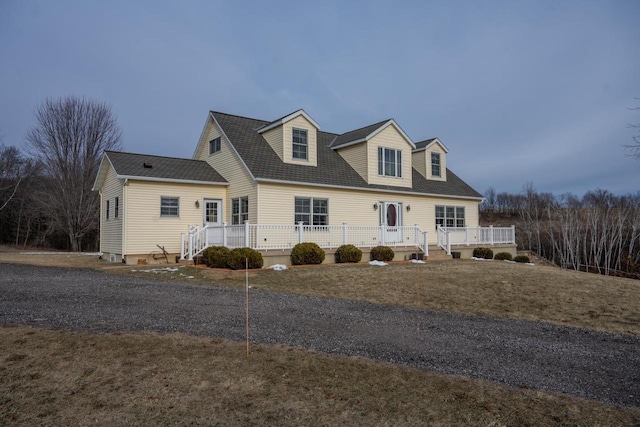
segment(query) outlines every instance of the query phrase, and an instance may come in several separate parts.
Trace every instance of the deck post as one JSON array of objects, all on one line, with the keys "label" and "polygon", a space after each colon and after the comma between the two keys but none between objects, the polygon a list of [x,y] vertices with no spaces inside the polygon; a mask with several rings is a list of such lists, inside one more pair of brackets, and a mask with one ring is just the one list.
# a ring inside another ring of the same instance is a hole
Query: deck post
[{"label": "deck post", "polygon": [[225,247],[229,246],[227,244],[227,222],[223,222],[223,226],[222,230],[223,234],[223,246]]},{"label": "deck post", "polygon": [[494,243],[493,225],[490,225],[489,227],[490,241],[490,245],[493,245]]},{"label": "deck post", "polygon": [[380,226],[380,239],[381,245],[385,245],[386,241],[385,234],[385,226],[386,225],[382,224]]},{"label": "deck post", "polygon": [[298,243],[302,243],[304,238],[304,232],[303,227],[304,223],[301,221],[299,222],[298,223]]},{"label": "deck post", "polygon": [[250,231],[249,220],[245,220],[244,222],[245,230],[244,237],[244,241],[245,247],[250,247]]},{"label": "deck post", "polygon": [[185,250],[185,233],[181,233],[181,248],[180,259],[183,260],[184,260]]},{"label": "deck post", "polygon": [[189,237],[189,260],[193,260],[193,252],[194,236],[192,232],[190,230]]},{"label": "deck post", "polygon": [[515,243],[515,225],[512,225],[511,228],[511,234],[510,243]]},{"label": "deck post", "polygon": [[469,229],[468,225],[466,226],[465,227],[465,236],[466,244],[468,247],[470,243],[469,238]]},{"label": "deck post", "polygon": [[343,226],[343,245],[346,245],[347,243],[347,242],[348,224],[346,222],[342,224]]}]

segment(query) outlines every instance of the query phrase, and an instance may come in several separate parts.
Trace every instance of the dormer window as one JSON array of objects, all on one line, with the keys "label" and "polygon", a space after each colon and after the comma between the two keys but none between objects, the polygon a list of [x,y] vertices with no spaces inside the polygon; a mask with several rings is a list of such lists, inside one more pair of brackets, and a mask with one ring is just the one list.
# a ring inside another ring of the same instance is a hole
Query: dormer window
[{"label": "dormer window", "polygon": [[378,147],[378,175],[394,177],[402,177],[402,151],[388,148]]},{"label": "dormer window", "polygon": [[209,142],[209,154],[213,154],[220,151],[221,149],[221,139],[222,138],[218,137]]},{"label": "dormer window", "polygon": [[440,153],[431,152],[431,160],[432,176],[437,177],[441,177],[441,162]]},{"label": "dormer window", "polygon": [[292,155],[293,159],[308,160],[308,137],[307,130],[294,128],[292,130]]}]

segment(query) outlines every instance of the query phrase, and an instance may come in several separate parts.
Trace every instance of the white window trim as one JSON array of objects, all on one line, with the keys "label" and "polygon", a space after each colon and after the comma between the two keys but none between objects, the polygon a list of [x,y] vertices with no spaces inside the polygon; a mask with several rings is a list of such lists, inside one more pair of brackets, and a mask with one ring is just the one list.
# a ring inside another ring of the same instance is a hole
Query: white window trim
[{"label": "white window trim", "polygon": [[[447,209],[453,209],[454,216],[453,217],[453,227],[462,228],[466,226],[466,209],[464,206],[444,205],[435,205],[435,221],[436,229],[440,225],[444,227],[452,227],[452,226],[447,225]],[[444,216],[440,218],[437,214],[438,208],[444,208]],[[458,216],[458,209],[462,209],[463,214],[461,219]],[[458,220],[463,220],[462,225],[458,225]],[[442,219],[442,224],[438,224],[438,219]]]},{"label": "white window trim", "polygon": [[[249,203],[248,196],[244,196],[232,199],[231,213],[232,221],[232,225],[239,225],[244,224],[244,221],[249,219]],[[234,205],[237,201],[238,205],[238,213],[234,213]],[[246,211],[243,212],[243,200],[246,200]],[[235,221],[237,216],[237,222]]]},{"label": "white window trim", "polygon": [[[431,152],[431,173],[433,177],[436,177],[441,178],[442,176],[442,158],[441,153],[435,152]],[[434,155],[438,157],[437,158],[438,163],[437,164],[438,171],[437,175],[434,171]]]},{"label": "white window trim", "polygon": [[[291,156],[292,160],[297,161],[309,161],[309,153],[310,149],[309,144],[309,131],[306,129],[292,127],[292,131],[291,136],[292,136],[291,143]],[[296,145],[300,146],[304,146],[306,149],[306,157],[302,158],[303,157],[295,157],[295,152],[294,148]],[[304,132],[305,136],[305,144],[294,142],[294,135],[295,131]]]},{"label": "white window trim", "polygon": [[209,141],[209,155],[212,155],[217,153],[221,151],[221,137],[217,137]]},{"label": "white window trim", "polygon": [[[179,218],[180,216],[180,197],[172,196],[160,196],[160,217],[163,218]],[[177,211],[176,215],[170,214],[164,214],[162,213],[163,203],[163,199],[173,199],[177,200],[177,207],[175,206],[165,206],[163,207],[170,208],[175,208],[178,210]]]},{"label": "white window trim", "polygon": [[[309,219],[308,224],[305,224],[305,226],[323,227],[329,225],[329,198],[312,197],[300,196],[296,196],[294,199],[294,223],[297,224],[296,217],[298,215],[308,215]],[[296,209],[296,203],[297,199],[304,199],[309,200],[310,213],[302,212],[298,212]],[[314,214],[314,201],[326,201],[326,214]],[[326,219],[325,224],[314,224],[314,216],[324,216]]]},{"label": "white window trim", "polygon": [[[402,150],[398,149],[379,146],[377,152],[378,150],[378,176],[389,178],[402,178]],[[386,154],[385,150],[393,151],[394,155],[395,175],[386,174]]]}]

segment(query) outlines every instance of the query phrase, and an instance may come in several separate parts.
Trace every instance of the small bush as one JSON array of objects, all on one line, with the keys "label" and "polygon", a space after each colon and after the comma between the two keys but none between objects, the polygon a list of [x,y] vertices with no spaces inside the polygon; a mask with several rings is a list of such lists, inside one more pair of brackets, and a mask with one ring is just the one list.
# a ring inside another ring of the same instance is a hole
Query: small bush
[{"label": "small bush", "polygon": [[529,263],[530,261],[529,257],[524,255],[519,255],[512,259],[516,262],[521,263]]},{"label": "small bush", "polygon": [[342,245],[336,250],[335,255],[335,263],[357,263],[361,261],[362,257],[362,251],[353,245]]},{"label": "small bush", "polygon": [[325,257],[325,253],[316,243],[308,242],[303,242],[305,243],[300,243],[294,246],[291,253],[292,265],[316,264],[320,264],[324,261]]},{"label": "small bush", "polygon": [[372,248],[370,254],[372,260],[383,261],[387,262],[393,260],[395,255],[393,251],[390,247],[384,246],[377,246]]},{"label": "small bush", "polygon": [[500,252],[495,255],[494,259],[499,260],[512,260],[512,255],[508,252]]},{"label": "small bush", "polygon": [[473,250],[473,257],[477,258],[492,259],[493,259],[493,250],[489,248],[482,247],[478,247]]},{"label": "small bush", "polygon": [[212,246],[205,249],[202,253],[203,258],[205,263],[208,267],[215,268],[227,268],[230,251],[227,247],[221,246]]},{"label": "small bush", "polygon": [[262,255],[258,252],[250,248],[245,247],[243,248],[237,248],[230,251],[227,264],[228,267],[234,270],[240,270],[245,268],[245,260],[248,260],[248,269],[257,269],[263,267],[263,260]]}]

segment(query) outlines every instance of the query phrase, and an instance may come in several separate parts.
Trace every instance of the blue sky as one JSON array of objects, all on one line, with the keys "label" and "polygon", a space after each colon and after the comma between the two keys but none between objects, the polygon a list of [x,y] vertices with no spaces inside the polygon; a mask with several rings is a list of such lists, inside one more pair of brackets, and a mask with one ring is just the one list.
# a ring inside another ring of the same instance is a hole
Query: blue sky
[{"label": "blue sky", "polygon": [[33,111],[46,97],[84,96],[109,103],[118,117],[127,151],[190,158],[210,109],[271,121],[301,107],[319,123],[322,130],[340,133],[393,117],[415,142],[437,136],[449,147],[448,166],[480,192],[492,186],[498,191],[519,192],[528,181],[539,191],[582,193],[600,187],[620,194],[640,191],[640,162],[626,155],[622,145],[633,143],[629,123],[640,123],[640,112],[628,110],[640,105],[640,1],[465,1],[369,2],[111,1],[70,1],[0,0],[0,130],[5,145],[21,145],[33,121]]}]

